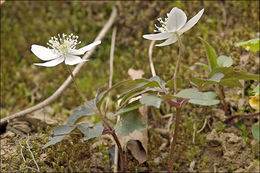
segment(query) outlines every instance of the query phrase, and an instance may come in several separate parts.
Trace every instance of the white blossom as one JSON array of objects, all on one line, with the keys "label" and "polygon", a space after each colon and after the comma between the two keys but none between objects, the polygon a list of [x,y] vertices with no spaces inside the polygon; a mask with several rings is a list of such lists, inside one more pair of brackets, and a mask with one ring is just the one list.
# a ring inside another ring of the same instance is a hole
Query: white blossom
[{"label": "white blossom", "polygon": [[56,37],[51,37],[47,44],[50,48],[47,48],[43,46],[37,45],[32,45],[31,47],[31,51],[40,59],[44,61],[48,61],[49,62],[41,63],[34,63],[34,65],[49,67],[52,67],[57,65],[63,62],[64,60],[66,65],[73,65],[81,63],[88,60],[86,60],[81,59],[78,55],[83,55],[85,52],[90,50],[97,45],[98,45],[102,42],[101,41],[97,41],[90,44],[79,49],[76,49],[76,46],[82,42],[78,41],[78,36],[71,34],[70,35],[64,34],[63,33],[61,37],[58,33],[58,38]]},{"label": "white blossom", "polygon": [[156,46],[164,46],[169,45],[176,42],[178,40],[177,33],[179,36],[181,35],[185,32],[192,28],[198,21],[201,17],[204,11],[204,9],[200,10],[196,15],[187,22],[187,17],[185,13],[180,9],[176,7],[175,7],[167,14],[167,18],[164,20],[161,18],[156,19],[160,22],[161,26],[159,28],[156,24],[155,26],[157,30],[153,30],[160,33],[143,35],[143,38],[151,40],[163,40],[167,39],[167,40],[160,44],[156,44]]}]

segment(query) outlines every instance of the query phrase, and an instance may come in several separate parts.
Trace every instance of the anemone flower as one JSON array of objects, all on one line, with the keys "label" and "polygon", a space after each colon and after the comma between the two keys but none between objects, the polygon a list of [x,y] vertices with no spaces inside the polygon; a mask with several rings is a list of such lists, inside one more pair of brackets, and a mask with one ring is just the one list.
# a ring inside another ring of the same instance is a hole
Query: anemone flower
[{"label": "anemone flower", "polygon": [[63,62],[64,60],[66,65],[73,65],[81,63],[87,61],[82,59],[78,56],[76,55],[82,55],[86,52],[90,50],[97,45],[98,45],[102,42],[101,41],[97,41],[90,44],[79,49],[76,49],[76,45],[80,44],[82,42],[78,42],[78,36],[71,34],[70,35],[62,34],[62,38],[58,33],[58,38],[56,37],[51,37],[51,38],[47,44],[47,45],[51,47],[52,48],[47,48],[43,46],[37,45],[32,45],[31,47],[31,51],[40,59],[44,61],[48,61],[49,62],[41,63],[34,63],[34,65],[40,66],[51,67],[55,66]]},{"label": "anemone flower", "polygon": [[156,24],[155,26],[157,30],[154,30],[154,32],[158,32],[160,33],[143,35],[143,38],[151,40],[163,40],[167,39],[167,40],[160,44],[156,44],[156,46],[164,46],[169,45],[174,43],[178,40],[178,36],[182,35],[185,32],[192,28],[198,21],[201,17],[204,11],[204,9],[200,10],[196,15],[187,22],[187,18],[185,13],[180,9],[176,7],[175,7],[167,14],[167,18],[163,21],[163,19],[161,18],[156,19],[160,22],[161,26],[162,27],[158,27]]}]

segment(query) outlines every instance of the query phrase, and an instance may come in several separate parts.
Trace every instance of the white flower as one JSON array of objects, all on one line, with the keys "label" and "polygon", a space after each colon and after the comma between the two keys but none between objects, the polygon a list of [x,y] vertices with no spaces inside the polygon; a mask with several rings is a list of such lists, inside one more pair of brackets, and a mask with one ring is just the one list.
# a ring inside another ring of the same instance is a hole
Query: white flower
[{"label": "white flower", "polygon": [[201,17],[204,11],[204,9],[203,9],[197,14],[187,22],[187,18],[185,13],[180,9],[175,7],[167,15],[168,18],[164,19],[166,20],[164,21],[160,18],[158,18],[159,23],[160,21],[161,27],[155,26],[157,30],[153,30],[156,32],[160,32],[161,33],[144,35],[142,36],[146,39],[153,40],[162,40],[167,39],[167,40],[160,44],[156,44],[156,46],[164,46],[169,45],[176,42],[178,40],[177,35],[178,34],[179,36],[185,32],[193,27],[198,21]]},{"label": "white flower", "polygon": [[56,37],[51,37],[51,38],[47,44],[47,45],[51,47],[52,48],[47,48],[43,46],[37,45],[32,45],[31,47],[31,51],[40,59],[44,61],[48,61],[49,62],[41,63],[34,63],[34,65],[49,67],[52,67],[57,65],[63,62],[64,60],[66,65],[73,65],[78,64],[82,62],[87,61],[82,59],[78,56],[76,55],[82,55],[87,51],[88,51],[97,45],[98,45],[102,42],[101,41],[97,41],[90,44],[79,49],[75,49],[77,44],[79,44],[82,42],[78,42],[78,36],[71,34],[70,35],[62,34],[62,38],[58,33],[58,38]]}]

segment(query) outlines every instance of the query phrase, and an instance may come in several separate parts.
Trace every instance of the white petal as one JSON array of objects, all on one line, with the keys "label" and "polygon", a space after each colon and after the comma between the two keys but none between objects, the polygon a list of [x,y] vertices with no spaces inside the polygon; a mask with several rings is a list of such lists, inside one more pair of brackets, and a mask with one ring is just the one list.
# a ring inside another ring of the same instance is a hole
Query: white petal
[{"label": "white petal", "polygon": [[34,63],[34,65],[40,66],[51,67],[55,66],[63,62],[64,61],[64,57],[61,57],[57,58],[53,60],[43,63]]},{"label": "white petal", "polygon": [[176,8],[173,8],[170,12],[168,16],[168,20],[166,24],[166,26],[168,30],[168,31],[173,32],[177,31],[182,28],[185,24],[187,20],[187,17],[185,13],[180,9],[175,7]]},{"label": "white petal", "polygon": [[101,41],[97,41],[95,42],[94,42],[77,50],[72,51],[71,53],[74,55],[83,55],[85,52],[90,50],[97,45],[98,45],[102,42]]},{"label": "white petal", "polygon": [[52,52],[52,50],[43,46],[37,45],[32,45],[31,47],[31,51],[40,59],[45,61],[50,60],[57,58],[57,55]]},{"label": "white petal", "polygon": [[178,33],[181,34],[185,32],[194,26],[198,21],[201,17],[204,11],[204,9],[203,9],[200,11],[192,18],[184,25],[184,27],[179,30]]},{"label": "white petal", "polygon": [[178,39],[176,35],[171,36],[169,39],[168,39],[162,43],[160,44],[159,44],[154,45],[159,47],[169,45],[175,43]]},{"label": "white petal", "polygon": [[65,59],[65,64],[69,65],[73,65],[78,64],[84,62],[89,60],[84,60],[82,59],[78,56],[71,55],[67,55]]},{"label": "white petal", "polygon": [[173,36],[173,33],[167,32],[163,33],[151,34],[143,35],[143,38],[151,40],[163,40],[169,38],[172,34]]}]

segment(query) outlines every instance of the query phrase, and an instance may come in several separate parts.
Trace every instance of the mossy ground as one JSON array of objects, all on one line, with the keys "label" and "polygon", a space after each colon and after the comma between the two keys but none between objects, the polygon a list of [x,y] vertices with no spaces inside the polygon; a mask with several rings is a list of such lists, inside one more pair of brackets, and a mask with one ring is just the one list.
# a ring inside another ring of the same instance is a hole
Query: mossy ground
[{"label": "mossy ground", "polygon": [[[35,67],[32,63],[40,61],[31,52],[29,47],[33,44],[46,45],[47,40],[58,33],[74,33],[78,35],[83,45],[92,42],[107,21],[113,6],[116,2],[92,2],[88,1],[68,2],[40,2],[34,1],[28,2],[17,1],[13,2],[5,2],[1,7],[1,118],[36,104],[48,97],[60,86],[68,75],[61,65],[54,68]],[[182,36],[182,40],[185,47],[185,52],[179,73],[183,80],[183,88],[188,87],[188,79],[192,76],[202,77],[205,72],[193,65],[196,61],[206,63],[205,49],[197,37],[205,38],[216,50],[218,55],[228,55],[234,60],[234,64],[240,69],[245,69],[252,73],[259,73],[259,62],[257,53],[250,53],[241,48],[235,48],[234,43],[251,39],[259,36],[259,1],[228,1],[220,2],[214,1],[160,2],[117,2],[119,12],[118,18],[115,24],[118,28],[116,43],[114,66],[114,83],[128,78],[127,72],[129,68],[142,69],[145,73],[144,77],[151,77],[148,59],[148,49],[150,41],[143,39],[141,35],[153,32],[155,19],[164,16],[172,7],[176,6],[184,10],[189,18],[195,15],[201,8],[205,8],[205,12],[197,25]],[[108,150],[112,144],[108,142],[95,148],[91,147],[98,139],[82,143],[79,136],[73,136],[56,145],[44,150],[42,148],[51,132],[51,128],[36,129],[31,133],[30,143],[37,162],[42,172],[54,172],[111,171],[109,164]],[[218,111],[213,111],[204,107],[188,105],[183,112],[179,141],[177,147],[175,169],[179,171],[187,171],[192,161],[196,160],[195,171],[214,171],[213,157],[208,157],[213,153],[223,153],[222,144],[217,147],[209,144],[206,139],[207,135],[215,128],[220,135],[228,133],[232,127],[221,124]],[[108,84],[109,68],[109,59],[111,31],[109,31],[99,47],[91,57],[91,61],[85,64],[77,77],[77,81],[88,98],[93,98],[98,88]],[[1,150],[7,146],[11,151],[1,156],[1,171],[8,171],[22,170],[29,172],[25,167],[35,167],[28,150],[24,149],[25,163],[20,155],[21,147],[18,141],[20,141],[22,146],[26,145],[26,136],[17,136],[1,138]],[[224,166],[224,171],[234,172],[250,166],[255,160],[259,160],[259,145],[255,144],[250,131],[253,120],[243,120],[234,125],[238,131],[234,130],[231,132],[246,139],[246,145],[240,150],[246,150],[250,156],[246,164],[236,163]],[[173,74],[179,47],[175,44],[170,46],[159,48],[155,47],[153,51],[154,62],[157,74],[165,80],[170,79]],[[158,150],[162,142],[162,138],[168,139],[170,134],[162,135],[151,129],[149,133],[150,144],[149,149],[148,170],[157,172],[167,170],[167,154],[169,146],[162,150]],[[72,85],[50,106],[54,109],[53,118],[59,120],[59,125],[64,122],[70,111],[81,104],[81,99]],[[226,93],[234,112],[253,112],[246,101],[242,107],[237,106],[241,96],[240,89],[227,89]],[[212,129],[208,126],[205,130],[196,136],[195,143],[192,142],[194,126],[198,129],[202,126],[206,117],[209,119]],[[144,165],[139,165],[133,160],[128,169],[132,171],[147,171]],[[167,122],[154,119],[152,115],[148,123],[158,127],[165,127]],[[245,83],[245,101],[249,96],[251,84],[256,85],[251,81]],[[244,56],[248,56],[246,63],[240,60]],[[219,160],[217,167],[225,165]],[[220,106],[215,106],[215,110],[220,110]],[[159,156],[159,162],[153,161]],[[238,124],[245,124],[245,128]],[[210,90],[215,90],[211,86]],[[93,160],[95,157],[100,159]]]}]

